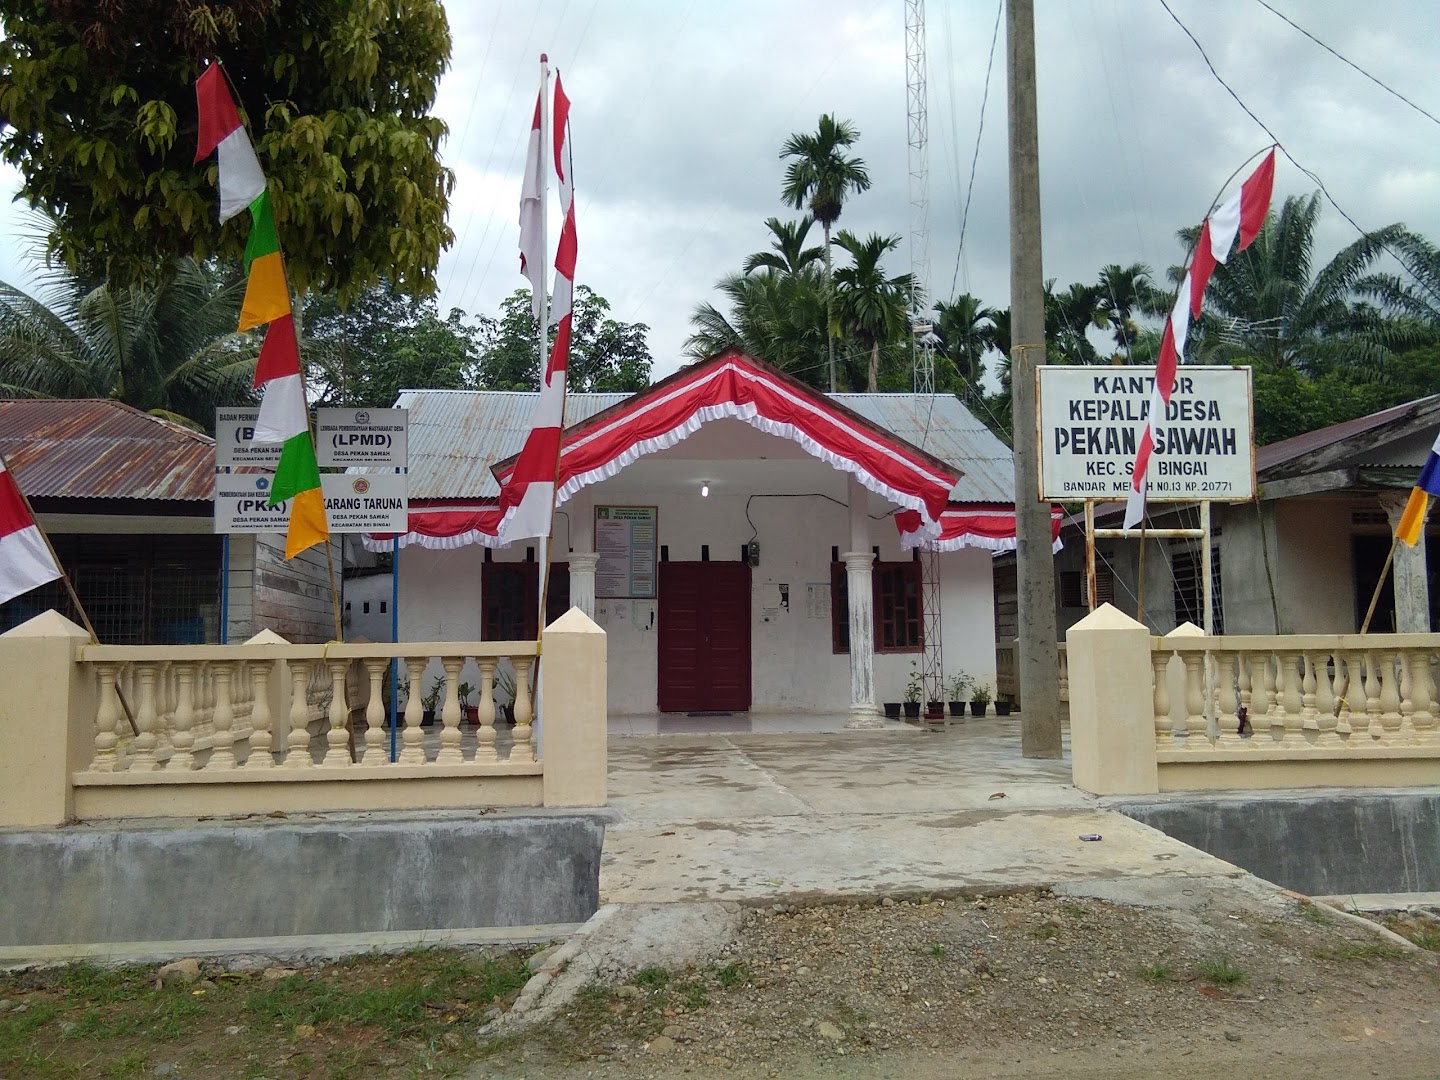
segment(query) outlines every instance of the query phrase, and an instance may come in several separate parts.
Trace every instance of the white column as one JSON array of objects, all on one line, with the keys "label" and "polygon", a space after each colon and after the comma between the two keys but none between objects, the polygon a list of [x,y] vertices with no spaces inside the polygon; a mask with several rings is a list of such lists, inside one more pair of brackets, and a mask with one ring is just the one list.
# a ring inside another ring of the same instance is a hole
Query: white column
[{"label": "white column", "polygon": [[572,606],[579,607],[592,622],[595,617],[595,573],[598,557],[594,550],[593,501],[589,488],[578,493],[564,506],[568,519],[570,552],[569,557],[570,593]]},{"label": "white column", "polygon": [[851,475],[849,479],[849,550],[842,555],[846,563],[849,616],[849,651],[851,682],[850,728],[883,727],[878,715],[874,682],[873,554],[869,540],[869,492]]},{"label": "white column", "polygon": [[[1429,633],[1431,628],[1425,539],[1422,533],[1421,541],[1413,548],[1401,542],[1396,544],[1393,565],[1396,624],[1396,631],[1400,633]],[[1381,500],[1393,533],[1408,500],[1407,493],[1402,495],[1385,495]],[[1387,631],[1389,627],[1378,627],[1372,623],[1372,630]],[[1368,604],[1369,597],[1361,598]]]},{"label": "white column", "polygon": [[597,553],[576,551],[569,554],[570,597],[572,606],[577,607],[593,622],[595,614],[595,575],[598,558]]}]

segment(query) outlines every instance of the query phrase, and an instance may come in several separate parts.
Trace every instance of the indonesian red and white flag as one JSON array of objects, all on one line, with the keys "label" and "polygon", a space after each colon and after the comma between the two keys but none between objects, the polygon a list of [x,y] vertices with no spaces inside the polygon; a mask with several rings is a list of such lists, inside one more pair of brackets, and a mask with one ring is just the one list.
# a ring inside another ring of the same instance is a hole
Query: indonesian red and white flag
[{"label": "indonesian red and white flag", "polygon": [[532,293],[532,314],[539,323],[545,291],[543,249],[545,242],[544,232],[543,195],[544,188],[542,142],[542,88],[536,99],[523,178],[519,220],[520,226],[520,262],[522,275],[530,280]]},{"label": "indonesian red and white flag", "polygon": [[0,605],[31,590],[61,577],[62,571],[54,559],[11,474],[0,459]]},{"label": "indonesian red and white flag", "polygon": [[570,106],[557,72],[554,103],[554,160],[564,221],[555,259],[554,313],[557,318],[557,333],[542,373],[539,397],[531,422],[531,430],[506,485],[501,489],[499,504],[503,515],[498,532],[502,544],[520,539],[549,536],[553,518],[560,445],[563,426],[567,366],[571,333],[573,284],[577,252],[573,182],[568,121]]},{"label": "indonesian red and white flag", "polygon": [[1243,251],[1255,240],[1267,217],[1273,189],[1275,153],[1273,147],[1259,166],[1230,198],[1213,210],[1202,225],[1195,252],[1165,324],[1145,426],[1140,434],[1123,527],[1131,530],[1143,520],[1148,484],[1147,472],[1156,442],[1155,431],[1162,425],[1172,394],[1191,319],[1200,313],[1204,291],[1216,266],[1226,262],[1238,234],[1238,251]]}]

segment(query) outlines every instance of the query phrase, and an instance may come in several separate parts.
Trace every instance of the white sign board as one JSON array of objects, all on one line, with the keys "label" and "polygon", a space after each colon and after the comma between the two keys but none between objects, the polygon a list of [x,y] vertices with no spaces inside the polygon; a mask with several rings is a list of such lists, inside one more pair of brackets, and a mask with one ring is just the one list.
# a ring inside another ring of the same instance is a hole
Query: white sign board
[{"label": "white sign board", "polygon": [[317,461],[320,466],[349,467],[381,467],[402,468],[408,466],[408,409],[369,409],[323,408],[316,411],[316,445]]},{"label": "white sign board", "polygon": [[[1144,430],[1155,374],[1154,367],[1045,366],[1037,367],[1037,407],[1041,454],[1040,499],[1064,501],[1124,499],[1130,488],[1138,441]],[[1249,368],[1181,366],[1165,418],[1156,424],[1154,452],[1147,472],[1149,501],[1250,501],[1255,493],[1251,377]]]},{"label": "white sign board", "polygon": [[259,408],[216,408],[215,443],[216,467],[246,466],[275,467],[279,462],[281,443],[257,443],[253,437],[254,425],[259,413]]},{"label": "white sign board", "polygon": [[370,531],[404,533],[408,527],[407,505],[408,479],[405,474],[385,473],[366,474],[326,474],[321,477],[328,523],[332,533],[366,532]]},{"label": "white sign board", "polygon": [[254,473],[234,474],[217,473],[215,477],[216,489],[214,504],[214,532],[219,533],[285,533],[288,527],[289,503],[284,501],[273,508],[267,507],[268,495],[273,476],[268,473]]}]

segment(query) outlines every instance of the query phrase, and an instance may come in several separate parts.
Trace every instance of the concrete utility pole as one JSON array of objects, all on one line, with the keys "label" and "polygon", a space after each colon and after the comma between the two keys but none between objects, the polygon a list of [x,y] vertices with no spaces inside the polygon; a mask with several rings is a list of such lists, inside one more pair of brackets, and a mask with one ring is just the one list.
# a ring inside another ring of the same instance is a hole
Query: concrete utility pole
[{"label": "concrete utility pole", "polygon": [[1017,538],[1017,582],[1020,637],[1016,654],[1022,711],[1022,754],[1028,758],[1058,758],[1062,754],[1056,617],[1050,504],[1039,500],[1035,368],[1044,358],[1044,306],[1040,210],[1033,0],[1007,0],[1007,45],[1011,251],[1011,375]]}]

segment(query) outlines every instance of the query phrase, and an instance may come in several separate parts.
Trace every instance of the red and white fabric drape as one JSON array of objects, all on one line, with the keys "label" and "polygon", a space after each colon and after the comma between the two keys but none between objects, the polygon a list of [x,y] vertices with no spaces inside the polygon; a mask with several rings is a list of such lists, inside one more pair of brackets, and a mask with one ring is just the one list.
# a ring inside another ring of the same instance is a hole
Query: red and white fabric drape
[{"label": "red and white fabric drape", "polygon": [[1244,251],[1257,236],[1267,217],[1273,188],[1275,151],[1272,147],[1260,165],[1233,196],[1210,213],[1203,224],[1192,260],[1165,325],[1146,424],[1140,435],[1123,527],[1132,529],[1144,518],[1148,468],[1155,442],[1154,431],[1163,421],[1173,392],[1179,361],[1183,353],[1190,320],[1200,314],[1203,293],[1216,266],[1227,261],[1238,232],[1238,251]]},{"label": "red and white fabric drape", "polygon": [[[973,548],[997,552],[1012,551],[1016,546],[1016,511],[1010,504],[952,504],[941,514],[939,535],[932,540],[925,540],[919,531],[920,519],[913,511],[902,511],[894,516],[901,539],[902,550],[908,550],[917,547],[944,552]],[[1052,507],[1052,551],[1059,552],[1063,547],[1060,537],[1064,511],[1058,507]]]}]

